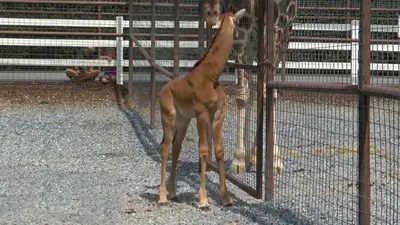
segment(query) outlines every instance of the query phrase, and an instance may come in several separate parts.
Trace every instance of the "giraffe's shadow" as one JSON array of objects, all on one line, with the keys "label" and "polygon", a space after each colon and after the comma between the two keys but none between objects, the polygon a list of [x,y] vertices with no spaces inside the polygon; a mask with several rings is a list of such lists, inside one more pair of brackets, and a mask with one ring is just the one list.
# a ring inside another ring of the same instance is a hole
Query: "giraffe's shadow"
[{"label": "giraffe's shadow", "polygon": [[[261,224],[271,224],[274,222],[270,220],[271,216],[282,222],[285,224],[299,224],[299,222],[293,223],[293,221],[301,221],[300,223],[304,225],[316,224],[309,220],[300,216],[290,209],[284,208],[277,208],[265,203],[247,203],[232,193],[230,194],[234,204],[233,206],[227,207],[222,206],[222,200],[219,193],[219,184],[207,178],[207,185],[208,197],[214,201],[216,207],[222,207],[222,209],[230,211],[248,218],[254,222]],[[158,148],[159,144],[150,131],[150,125],[144,120],[142,116],[137,110],[129,108],[129,100],[128,91],[124,88],[115,86],[115,94],[119,110],[124,113],[126,117],[129,121],[146,154],[156,163],[161,163],[161,160]],[[176,179],[177,183],[177,190],[179,190],[179,183],[182,182],[193,188],[197,189],[199,185],[198,167],[198,163],[194,162],[180,161],[177,167],[177,175]],[[178,202],[175,204],[185,204],[192,207],[197,207],[198,203],[197,194],[196,192],[178,192],[177,194]],[[149,191],[141,194],[140,197],[150,202],[158,202],[158,195],[156,194],[158,186],[152,186],[148,187]],[[267,211],[270,216],[265,216]],[[171,170],[169,164],[167,170]],[[180,174],[184,174],[184,176],[180,176]]]}]

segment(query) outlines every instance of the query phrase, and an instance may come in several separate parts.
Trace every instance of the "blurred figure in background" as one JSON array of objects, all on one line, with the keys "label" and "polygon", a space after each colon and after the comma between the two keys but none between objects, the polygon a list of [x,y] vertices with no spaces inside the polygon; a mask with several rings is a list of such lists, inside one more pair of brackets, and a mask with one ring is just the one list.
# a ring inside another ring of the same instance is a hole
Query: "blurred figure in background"
[{"label": "blurred figure in background", "polygon": [[[116,67],[114,66],[104,67],[104,75],[100,76],[100,80],[103,84],[110,83],[114,83],[116,80]],[[107,62],[110,62],[115,59],[115,49],[113,48],[108,48],[106,51],[105,55],[100,57],[100,59],[105,59],[109,61]]]},{"label": "blurred figure in background", "polygon": [[[67,76],[72,80],[83,81],[91,80],[95,80],[98,76],[100,73],[100,71],[95,69],[91,66],[75,66],[72,68],[68,69],[65,71]],[[96,48],[92,47],[88,47],[86,48],[85,48],[76,55],[76,59],[95,59],[97,58],[94,53]]]}]

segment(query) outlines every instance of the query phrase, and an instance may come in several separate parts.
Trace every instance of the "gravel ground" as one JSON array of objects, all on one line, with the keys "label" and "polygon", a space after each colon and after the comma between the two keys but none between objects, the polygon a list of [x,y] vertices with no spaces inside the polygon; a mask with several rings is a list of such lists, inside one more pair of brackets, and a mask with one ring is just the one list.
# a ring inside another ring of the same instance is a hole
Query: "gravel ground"
[{"label": "gravel ground", "polygon": [[[143,108],[133,104],[126,98],[126,91],[111,85],[85,84],[60,85],[40,85],[2,86],[0,100],[0,152],[0,224],[242,224],[356,224],[356,214],[356,187],[353,176],[357,171],[355,153],[351,150],[343,150],[344,154],[321,154],[318,147],[356,144],[353,132],[358,128],[353,124],[356,114],[348,108],[327,102],[323,111],[314,104],[298,95],[292,95],[291,100],[298,98],[308,102],[308,106],[282,101],[277,110],[283,115],[277,117],[280,144],[286,171],[276,182],[276,200],[267,203],[254,199],[228,182],[228,187],[234,200],[234,207],[222,208],[218,190],[218,175],[212,171],[208,173],[207,185],[211,207],[209,211],[198,210],[196,195],[199,183],[196,144],[192,129],[185,141],[178,168],[177,191],[180,202],[161,207],[156,204],[160,172],[159,144],[161,140],[160,126],[150,132],[148,117]],[[394,224],[399,221],[399,200],[397,196],[399,171],[399,156],[393,156],[393,150],[399,150],[399,121],[394,117],[379,115],[379,124],[388,124],[384,120],[389,119],[392,126],[389,134],[388,127],[379,126],[377,133],[385,134],[385,139],[375,143],[381,157],[371,157],[374,165],[382,171],[373,177],[373,213],[383,218],[373,218],[374,224]],[[235,133],[234,129],[235,119],[227,114],[226,129],[233,131],[225,133],[228,166]],[[255,174],[251,173],[242,178],[251,182]],[[393,111],[399,113],[398,103],[394,103]],[[334,119],[326,118],[334,111]],[[312,134],[303,131],[314,128]],[[326,130],[338,127],[338,131]]]}]

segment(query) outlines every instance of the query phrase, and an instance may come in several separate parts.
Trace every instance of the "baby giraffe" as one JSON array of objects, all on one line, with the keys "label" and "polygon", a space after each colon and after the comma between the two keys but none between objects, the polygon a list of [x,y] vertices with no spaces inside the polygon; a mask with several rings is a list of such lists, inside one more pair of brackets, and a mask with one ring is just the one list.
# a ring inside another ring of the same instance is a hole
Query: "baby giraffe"
[{"label": "baby giraffe", "polygon": [[[161,183],[159,189],[159,204],[168,202],[167,195],[167,189],[170,200],[177,200],[176,195],[175,184],[176,168],[183,141],[187,131],[188,126],[192,118],[196,118],[199,140],[200,181],[200,187],[198,192],[199,208],[204,209],[209,206],[206,188],[206,161],[209,156],[208,136],[208,126],[211,121],[212,127],[212,135],[215,147],[215,155],[218,165],[218,170],[220,186],[220,192],[225,206],[233,205],[226,186],[224,166],[224,149],[222,139],[222,130],[225,114],[225,109],[226,95],[224,89],[219,85],[218,81],[232,48],[237,21],[244,15],[245,8],[235,13],[227,13],[222,16],[217,26],[219,27],[211,43],[211,45],[199,60],[195,64],[189,73],[184,76],[168,82],[160,91],[160,105],[163,134],[163,138],[161,144],[161,156],[162,160],[161,179]],[[172,162],[170,178],[168,188],[166,186],[166,171],[172,136],[172,130],[174,130],[172,142]]]}]

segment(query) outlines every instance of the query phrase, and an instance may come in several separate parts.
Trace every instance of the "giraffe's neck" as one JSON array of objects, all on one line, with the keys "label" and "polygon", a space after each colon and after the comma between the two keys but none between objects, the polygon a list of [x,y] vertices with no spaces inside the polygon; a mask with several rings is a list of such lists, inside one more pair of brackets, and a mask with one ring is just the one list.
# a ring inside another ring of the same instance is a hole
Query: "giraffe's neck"
[{"label": "giraffe's neck", "polygon": [[227,19],[221,22],[221,26],[214,37],[212,43],[210,47],[199,61],[195,64],[191,74],[189,74],[189,77],[202,77],[202,80],[207,80],[214,83],[217,82],[226,63],[231,52],[234,37],[231,22]]}]

